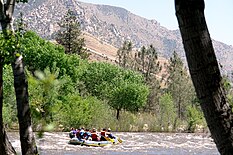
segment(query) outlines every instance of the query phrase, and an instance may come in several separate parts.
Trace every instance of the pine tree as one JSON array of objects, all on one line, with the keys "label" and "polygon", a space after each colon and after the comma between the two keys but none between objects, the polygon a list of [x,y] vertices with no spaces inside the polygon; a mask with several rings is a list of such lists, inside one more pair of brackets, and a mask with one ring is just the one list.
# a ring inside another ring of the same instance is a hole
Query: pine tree
[{"label": "pine tree", "polygon": [[158,60],[158,55],[153,45],[151,45],[147,48],[144,46],[142,47],[140,51],[139,51],[135,54],[136,66],[135,68],[143,74],[147,83],[149,84],[155,81],[152,79],[155,79],[157,74],[161,71],[162,68],[159,61]]},{"label": "pine tree", "polygon": [[87,50],[85,47],[85,42],[84,38],[81,37],[81,28],[79,23],[73,11],[69,10],[68,10],[67,14],[64,17],[60,23],[57,24],[60,26],[60,30],[57,32],[56,37],[56,41],[60,44],[64,46],[66,55],[67,54],[77,54],[81,56],[81,58],[85,59],[89,57],[89,53],[88,55]]},{"label": "pine tree", "polygon": [[186,115],[185,116],[188,104],[189,106],[189,102],[191,104],[195,97],[194,89],[192,84],[190,76],[189,76],[186,68],[185,68],[183,63],[181,59],[176,52],[174,52],[172,57],[171,57],[168,65],[167,66],[168,77],[166,80],[167,91],[171,93],[173,98],[174,103],[177,110],[178,119],[183,120],[185,119]]},{"label": "pine tree", "polygon": [[130,68],[132,60],[131,62],[132,55],[131,57],[132,51],[132,42],[128,41],[124,41],[124,42],[121,48],[119,48],[119,50],[117,52],[117,58],[118,58],[117,62],[119,65],[120,66],[124,68]]},{"label": "pine tree", "polygon": [[150,46],[146,48],[144,45],[141,49],[141,50],[135,53],[135,62],[134,69],[140,72],[144,75],[145,81],[149,86],[150,88],[150,92],[148,98],[147,104],[144,110],[149,110],[149,111],[158,109],[157,105],[160,92],[161,81],[160,80],[158,77],[158,75],[160,72],[162,68],[159,61],[158,60],[158,55],[153,45],[150,45]]}]

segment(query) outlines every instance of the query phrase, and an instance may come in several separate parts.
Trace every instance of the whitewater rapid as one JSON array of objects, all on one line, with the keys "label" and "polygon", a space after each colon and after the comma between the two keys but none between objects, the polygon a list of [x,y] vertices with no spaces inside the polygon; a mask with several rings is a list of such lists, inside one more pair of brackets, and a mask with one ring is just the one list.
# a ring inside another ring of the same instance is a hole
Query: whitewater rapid
[{"label": "whitewater rapid", "polygon": [[[177,133],[148,133],[140,132],[136,133],[126,132],[118,132],[114,134],[122,139],[124,143],[102,147],[89,147],[85,146],[73,145],[68,144],[69,138],[68,133],[64,132],[45,132],[43,138],[37,138],[37,145],[41,155],[103,155],[196,155],[219,155],[215,145],[212,139],[203,134]],[[18,153],[20,154],[20,144],[19,137],[18,133],[10,132],[12,133],[8,133],[10,141]]]}]

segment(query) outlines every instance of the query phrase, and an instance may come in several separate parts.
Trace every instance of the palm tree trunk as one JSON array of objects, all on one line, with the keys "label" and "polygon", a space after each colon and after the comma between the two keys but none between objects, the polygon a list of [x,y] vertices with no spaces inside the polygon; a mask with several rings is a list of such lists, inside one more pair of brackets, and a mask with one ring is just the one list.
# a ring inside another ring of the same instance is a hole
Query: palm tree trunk
[{"label": "palm tree trunk", "polygon": [[233,119],[232,108],[226,100],[226,96],[225,91],[221,82],[222,76],[221,78],[220,72],[210,36],[208,30],[205,19],[204,12],[204,0],[175,0],[176,15],[177,17],[184,46],[190,72],[197,96],[200,100],[202,109],[212,136],[220,153],[226,155],[233,155]]},{"label": "palm tree trunk", "polygon": [[31,117],[29,104],[28,91],[28,83],[26,79],[23,62],[22,61],[22,56],[18,56],[13,64],[12,62],[12,66],[14,77],[14,85],[16,97],[17,107],[18,113],[18,117],[20,132],[20,137],[22,154],[25,155],[29,155],[38,154],[34,136],[33,134],[31,122]]},{"label": "palm tree trunk", "polygon": [[4,127],[2,111],[3,105],[3,66],[1,60],[2,62],[2,58],[0,58],[0,155],[11,155],[15,154],[16,155],[16,152],[12,146],[8,138]]}]

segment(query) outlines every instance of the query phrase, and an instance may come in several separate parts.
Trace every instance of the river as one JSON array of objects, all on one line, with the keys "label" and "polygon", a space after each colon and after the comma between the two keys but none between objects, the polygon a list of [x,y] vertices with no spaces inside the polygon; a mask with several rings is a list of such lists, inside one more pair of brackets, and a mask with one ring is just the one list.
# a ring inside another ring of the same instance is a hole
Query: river
[{"label": "river", "polygon": [[[203,134],[176,133],[147,133],[141,132],[137,133],[125,132],[121,132],[113,133],[122,139],[124,143],[102,147],[89,147],[85,146],[73,145],[68,144],[69,139],[68,137],[68,133],[62,132],[54,133],[56,132],[45,132],[43,138],[39,139],[37,137],[37,143],[40,155],[101,155],[162,155],[219,155],[219,154],[213,141],[210,137],[207,137]],[[19,137],[18,133],[10,132],[8,134],[9,138],[17,152],[20,154],[20,144]]]}]

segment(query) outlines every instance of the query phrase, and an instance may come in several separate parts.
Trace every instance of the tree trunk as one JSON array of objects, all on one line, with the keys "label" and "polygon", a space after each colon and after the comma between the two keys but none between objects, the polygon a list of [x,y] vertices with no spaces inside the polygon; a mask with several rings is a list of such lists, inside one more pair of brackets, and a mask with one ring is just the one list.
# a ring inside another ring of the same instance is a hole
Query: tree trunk
[{"label": "tree trunk", "polygon": [[14,154],[16,155],[16,152],[12,146],[8,138],[4,127],[2,111],[3,105],[3,66],[1,62],[2,60],[2,58],[0,58],[0,155],[10,155]]},{"label": "tree trunk", "polygon": [[[18,114],[18,118],[20,131],[20,135],[21,147],[22,155],[29,155],[38,154],[34,136],[32,131],[31,122],[31,117],[28,98],[28,87],[25,75],[24,68],[22,60],[22,56],[16,58],[15,62],[12,63],[12,67],[14,76],[14,83],[16,98]],[[0,0],[0,19],[2,30],[4,34],[5,39],[7,39],[11,37],[11,35],[14,35],[13,23],[12,18],[14,11],[16,0],[5,0],[7,1]]]},{"label": "tree trunk", "polygon": [[117,109],[117,114],[116,117],[118,121],[120,117],[120,109]]},{"label": "tree trunk", "polygon": [[210,36],[208,30],[205,19],[204,12],[204,0],[175,0],[175,4],[176,14],[178,21],[183,42],[187,60],[192,80],[198,97],[201,103],[201,107],[202,109],[212,136],[220,153],[226,155],[233,154],[233,120],[232,108],[226,100],[226,96],[225,91],[221,82],[222,76],[221,78],[220,72]]},{"label": "tree trunk", "polygon": [[26,79],[23,62],[22,61],[22,56],[18,56],[13,64],[12,62],[12,66],[14,77],[14,84],[16,96],[17,105],[19,126],[20,132],[20,137],[22,154],[25,155],[29,155],[38,154],[34,136],[33,133],[31,123],[31,117],[29,104],[28,91],[28,83]]},{"label": "tree trunk", "polygon": [[[3,106],[3,59],[5,59],[0,56],[0,155],[5,155],[16,154],[16,152],[10,142],[8,138],[4,127],[3,120],[2,110]],[[0,17],[2,30],[6,30],[7,27],[6,22],[6,17],[5,12],[6,14],[5,7],[5,6],[2,0],[0,2]]]}]

